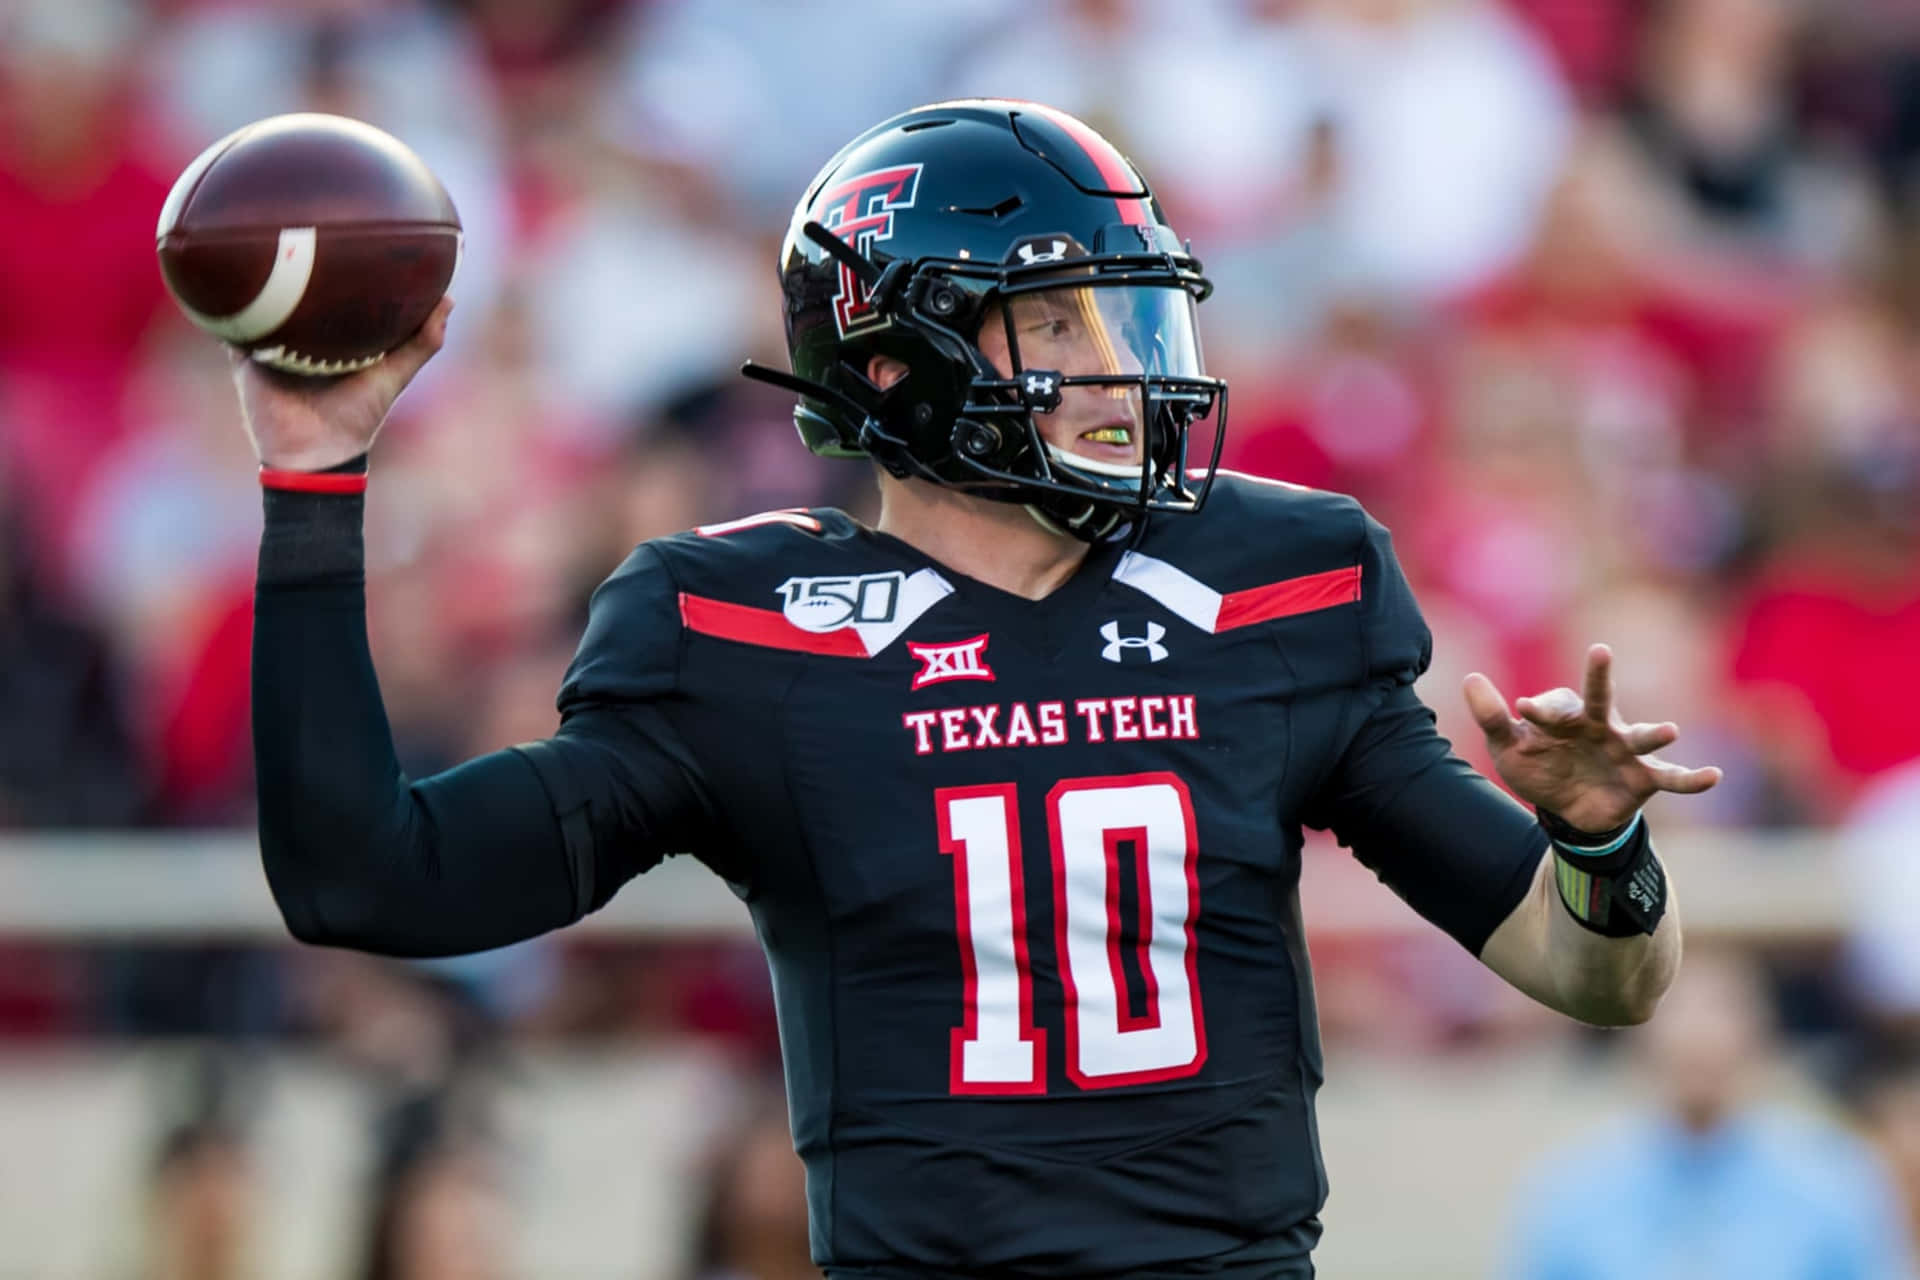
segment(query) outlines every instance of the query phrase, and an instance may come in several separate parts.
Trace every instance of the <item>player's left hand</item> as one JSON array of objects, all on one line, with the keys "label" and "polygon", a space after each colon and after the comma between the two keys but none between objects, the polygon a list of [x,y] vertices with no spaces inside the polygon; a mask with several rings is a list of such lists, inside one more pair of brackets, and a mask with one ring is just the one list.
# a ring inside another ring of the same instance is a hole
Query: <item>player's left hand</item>
[{"label": "player's left hand", "polygon": [[1612,705],[1611,650],[1597,643],[1588,650],[1583,694],[1565,687],[1515,701],[1511,715],[1504,696],[1483,673],[1468,675],[1463,689],[1468,707],[1484,733],[1497,773],[1522,800],[1553,813],[1580,831],[1605,832],[1625,824],[1656,792],[1695,794],[1713,787],[1723,775],[1718,767],[1688,768],[1660,760],[1649,754],[1675,742],[1679,731],[1673,723],[1628,723]]}]

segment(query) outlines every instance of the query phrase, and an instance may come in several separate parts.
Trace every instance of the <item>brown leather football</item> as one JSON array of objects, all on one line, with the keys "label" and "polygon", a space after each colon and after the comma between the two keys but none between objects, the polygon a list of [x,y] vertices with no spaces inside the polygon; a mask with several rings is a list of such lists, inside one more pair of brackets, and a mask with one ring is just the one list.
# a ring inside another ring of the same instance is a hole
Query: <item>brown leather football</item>
[{"label": "brown leather football", "polygon": [[280,371],[313,376],[345,374],[369,366],[413,335],[444,293],[459,261],[462,224],[440,181],[407,146],[375,127],[343,117],[304,113],[273,117],[247,125],[215,143],[190,164],[175,183],[163,207],[157,231],[160,269],[174,299],[197,326]]}]

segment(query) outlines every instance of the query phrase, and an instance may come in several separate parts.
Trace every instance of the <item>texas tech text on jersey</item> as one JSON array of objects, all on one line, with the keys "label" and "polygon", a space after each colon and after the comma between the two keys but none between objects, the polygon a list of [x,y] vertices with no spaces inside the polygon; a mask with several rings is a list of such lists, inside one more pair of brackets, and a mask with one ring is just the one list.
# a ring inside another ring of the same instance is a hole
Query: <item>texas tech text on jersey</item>
[{"label": "texas tech text on jersey", "polygon": [[1085,743],[1199,739],[1199,730],[1194,694],[1150,695],[1076,699],[1071,705],[1059,701],[959,706],[902,713],[902,724],[914,734],[914,754],[1027,746],[1057,746],[1076,739]]}]

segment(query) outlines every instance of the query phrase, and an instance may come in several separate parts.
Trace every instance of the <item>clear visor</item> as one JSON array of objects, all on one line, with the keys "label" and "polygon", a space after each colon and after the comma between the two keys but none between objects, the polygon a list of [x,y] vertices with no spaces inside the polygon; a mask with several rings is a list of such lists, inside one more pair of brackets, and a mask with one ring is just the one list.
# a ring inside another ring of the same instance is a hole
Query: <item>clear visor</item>
[{"label": "clear visor", "polygon": [[[1201,377],[1203,370],[1192,295],[1180,285],[1116,285],[1068,284],[1007,296],[1002,322],[1019,369],[1053,370],[1068,378]],[[1011,377],[1015,369],[1005,368],[1002,373]]]},{"label": "clear visor", "polygon": [[955,428],[954,461],[960,469],[980,478],[982,491],[1026,502],[1043,520],[1091,538],[1107,536],[1124,517],[1125,509],[1196,511],[1205,496],[1185,484],[1190,426],[1200,419],[1224,420],[1226,385],[1205,375],[1196,321],[1196,300],[1186,283],[1159,273],[1130,279],[1069,266],[1043,282],[1024,272],[992,293],[975,345],[985,366],[970,387]]}]

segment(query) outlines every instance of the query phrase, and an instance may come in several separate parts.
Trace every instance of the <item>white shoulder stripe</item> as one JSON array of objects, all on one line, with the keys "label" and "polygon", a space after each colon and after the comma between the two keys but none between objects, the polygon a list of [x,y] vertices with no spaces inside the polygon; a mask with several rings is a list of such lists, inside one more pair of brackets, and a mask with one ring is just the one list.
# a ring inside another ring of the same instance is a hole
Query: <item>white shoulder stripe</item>
[{"label": "white shoulder stripe", "polygon": [[[1297,483],[1226,468],[1217,468],[1211,474],[1215,476],[1228,476],[1266,486],[1283,488],[1299,492],[1315,492],[1311,487]],[[1191,467],[1186,472],[1189,479],[1199,480],[1206,478],[1209,473],[1205,467]]]},{"label": "white shoulder stripe", "polygon": [[955,589],[941,575],[929,568],[923,568],[907,576],[901,589],[892,620],[887,622],[855,624],[853,628],[860,637],[869,657],[877,656],[903,635],[918,619]]},{"label": "white shoulder stripe", "polygon": [[1114,572],[1115,579],[1145,594],[1175,614],[1203,631],[1214,633],[1222,602],[1221,594],[1169,563],[1135,551],[1128,551],[1121,559]]},{"label": "white shoulder stripe", "polygon": [[759,513],[730,521],[701,525],[692,530],[699,537],[718,537],[753,528],[776,524],[782,524],[816,533],[820,532],[822,527],[819,521],[800,509],[785,509]]}]

